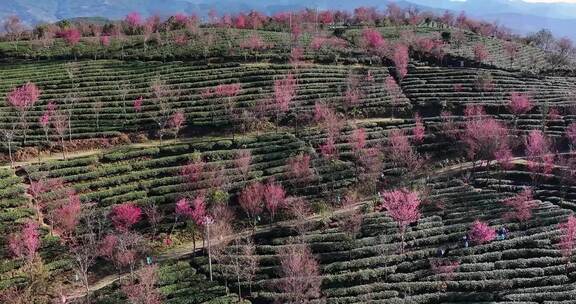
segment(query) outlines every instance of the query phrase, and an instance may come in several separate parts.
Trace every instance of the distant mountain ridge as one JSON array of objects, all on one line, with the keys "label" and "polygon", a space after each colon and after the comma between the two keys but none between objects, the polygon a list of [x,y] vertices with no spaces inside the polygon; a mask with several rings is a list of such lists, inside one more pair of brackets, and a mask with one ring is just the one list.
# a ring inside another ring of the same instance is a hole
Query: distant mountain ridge
[{"label": "distant mountain ridge", "polygon": [[[97,16],[112,19],[119,19],[132,11],[138,11],[144,15],[154,14],[167,15],[179,12],[189,13],[193,12],[201,16],[205,16],[209,10],[214,9],[219,12],[233,13],[255,9],[271,14],[283,10],[297,10],[307,7],[323,9],[338,9],[351,10],[358,6],[372,6],[383,10],[391,0],[363,0],[359,1],[337,0],[278,0],[274,1],[266,0],[225,0],[221,1],[209,0],[40,0],[1,0],[0,13],[0,18],[13,14],[19,15],[27,24],[31,25],[41,22],[50,22],[77,17],[92,17]],[[556,36],[568,36],[576,41],[576,4],[557,3],[553,4],[533,3],[527,3],[520,0],[470,0],[466,1],[444,0],[400,0],[395,2],[401,6],[415,6],[423,10],[431,10],[437,12],[448,10],[456,12],[465,11],[471,16],[497,22],[521,34],[537,31],[542,28],[549,28]]]}]

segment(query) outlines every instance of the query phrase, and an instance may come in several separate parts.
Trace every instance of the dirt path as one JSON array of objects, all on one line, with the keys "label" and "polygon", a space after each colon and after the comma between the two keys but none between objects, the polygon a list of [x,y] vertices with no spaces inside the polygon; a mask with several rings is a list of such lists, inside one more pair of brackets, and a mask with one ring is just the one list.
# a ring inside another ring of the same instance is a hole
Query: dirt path
[{"label": "dirt path", "polygon": [[[227,137],[218,137],[206,136],[204,137],[177,139],[163,140],[161,145],[159,140],[153,140],[142,143],[138,143],[114,146],[109,148],[103,148],[71,152],[66,154],[66,159],[73,159],[75,158],[92,156],[96,155],[119,148],[150,148],[164,145],[194,143],[213,140],[224,140],[229,138]],[[20,167],[32,164],[42,163],[43,162],[57,160],[63,160],[65,159],[62,153],[52,153],[49,155],[42,155],[39,159],[38,157],[30,159],[26,161],[14,162],[14,167]],[[0,169],[11,169],[11,164],[0,165]]]},{"label": "dirt path", "polygon": [[[156,261],[159,262],[176,259],[180,259],[190,255],[194,252],[194,242],[189,242],[173,248],[172,248],[167,251],[156,257]],[[119,275],[117,274],[112,274],[101,278],[97,281],[92,284],[89,288],[89,292],[92,293],[113,284],[118,281],[127,277],[131,274],[129,273]],[[72,300],[84,297],[88,294],[84,288],[85,287],[80,287],[68,295],[67,296],[67,300]],[[203,245],[201,241],[196,241],[196,251],[200,251],[203,249]]]},{"label": "dirt path", "polygon": [[[160,140],[151,140],[146,142],[114,146],[109,148],[103,148],[70,152],[66,154],[66,159],[71,159],[75,158],[92,156],[96,155],[119,148],[149,148],[161,145]],[[163,140],[162,145],[195,143],[208,141],[232,139],[233,135],[217,136],[206,135],[201,137],[193,137]],[[38,158],[32,158],[26,161],[14,162],[14,167],[16,168],[32,164],[42,163],[43,162],[57,160],[65,160],[64,156],[60,153],[44,154]],[[364,119],[354,119],[353,123],[368,123],[372,122],[389,123],[401,123],[405,121],[405,119],[397,118],[368,118]],[[251,132],[236,136],[236,138],[250,137],[257,136],[264,133],[275,133],[275,129],[271,129],[266,132]],[[293,129],[289,127],[281,127],[276,131],[289,132]],[[12,166],[8,163],[6,164],[0,164],[0,169],[10,169]]]},{"label": "dirt path", "polygon": [[[107,148],[103,148],[70,152],[66,154],[66,159],[71,159],[80,157],[84,157],[96,155],[116,149],[121,148],[146,148],[159,147],[174,144],[181,144],[198,143],[210,141],[227,140],[254,137],[266,133],[274,133],[272,129],[267,132],[249,132],[234,136],[233,134],[225,134],[220,136],[212,135],[207,135],[196,137],[190,137],[174,139],[166,139],[161,142],[158,140],[150,140],[143,143],[134,143],[122,145],[119,145]],[[14,162],[14,167],[16,168],[28,165],[54,160],[64,160],[62,153],[51,153],[51,154],[29,159],[29,160],[18,162]],[[0,169],[10,169],[11,165],[8,163],[0,164]],[[279,130],[283,132],[289,132],[291,128],[280,128]]]},{"label": "dirt path", "polygon": [[398,118],[387,117],[385,118],[371,118],[357,119],[351,120],[355,123],[368,123],[372,122],[377,123],[402,123],[406,121],[406,119]]},{"label": "dirt path", "polygon": [[[449,174],[460,171],[473,168],[474,164],[473,162],[468,161],[462,163],[448,166],[441,168],[438,170],[434,171],[434,174],[442,175],[445,174]],[[476,168],[488,167],[494,165],[498,163],[498,161],[483,161],[480,163],[476,164]],[[511,158],[511,163],[516,164],[525,164],[527,161],[522,157]]]},{"label": "dirt path", "polygon": [[[170,249],[157,256],[156,261],[161,262],[171,260],[178,260],[190,256],[195,252],[193,248],[196,248],[196,252],[203,250],[204,248],[202,241],[196,241],[196,247],[193,242],[189,242]],[[238,237],[246,237],[257,233],[268,232],[272,229],[278,226],[292,226],[296,224],[298,220],[289,220],[272,224],[268,224],[263,226],[258,226],[255,231],[248,229],[242,231],[231,235],[224,240],[226,241],[230,241]],[[92,284],[89,288],[89,292],[92,293],[108,286],[130,275],[129,273],[119,275],[114,274],[103,277]],[[338,209],[329,213],[330,217],[351,211],[351,210],[359,208],[370,201],[364,201],[345,209]],[[86,291],[82,286],[67,296],[68,301],[84,297],[87,295]],[[321,214],[314,214],[302,220],[307,221],[321,220],[325,215]],[[212,244],[217,244],[220,242],[212,240]]]}]

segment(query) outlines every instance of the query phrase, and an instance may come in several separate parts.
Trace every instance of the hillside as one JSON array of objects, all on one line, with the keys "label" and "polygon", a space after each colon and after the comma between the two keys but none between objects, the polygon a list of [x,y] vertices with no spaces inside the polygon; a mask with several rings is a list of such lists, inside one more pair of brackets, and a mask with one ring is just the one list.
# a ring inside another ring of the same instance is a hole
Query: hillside
[{"label": "hillside", "polygon": [[463,11],[473,17],[495,22],[508,28],[517,34],[525,35],[539,30],[543,28],[549,29],[558,37],[566,36],[574,40],[576,36],[570,29],[576,25],[575,13],[576,7],[573,3],[528,1],[494,0],[442,1],[435,0],[385,1],[364,0],[352,2],[340,0],[334,0],[329,3],[325,1],[316,0],[312,1],[292,0],[276,1],[272,3],[260,0],[229,1],[179,0],[165,0],[160,4],[156,1],[142,0],[138,1],[128,0],[105,1],[101,0],[44,0],[40,3],[27,0],[12,0],[0,7],[0,20],[10,15],[19,15],[28,25],[33,26],[39,23],[50,22],[78,17],[102,17],[116,20],[120,19],[132,11],[137,11],[144,15],[157,14],[167,16],[179,13],[194,13],[205,18],[211,9],[221,13],[236,13],[244,11],[256,10],[269,15],[284,11],[295,11],[304,9],[308,7],[324,10],[342,10],[351,11],[357,7],[373,7],[384,10],[389,3],[394,3],[404,8],[415,8],[421,11],[429,11],[440,14],[447,10],[456,15]]},{"label": "hillside", "polygon": [[565,40],[550,41],[555,47],[546,51],[488,24],[466,18],[459,20],[400,9],[400,14],[337,16],[325,11],[321,22],[307,12],[286,16],[237,15],[208,24],[184,14],[157,21],[132,14],[121,23],[61,25],[38,34],[7,35],[0,44],[0,138],[0,303],[31,303],[403,303],[562,304],[576,302],[574,260],[576,193],[573,149],[576,144],[575,75]]}]

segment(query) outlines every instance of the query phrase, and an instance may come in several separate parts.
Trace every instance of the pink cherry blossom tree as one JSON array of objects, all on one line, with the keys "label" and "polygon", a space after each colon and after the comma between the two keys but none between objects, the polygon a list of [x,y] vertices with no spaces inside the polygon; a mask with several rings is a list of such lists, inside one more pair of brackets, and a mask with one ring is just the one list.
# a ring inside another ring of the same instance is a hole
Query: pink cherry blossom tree
[{"label": "pink cherry blossom tree", "polygon": [[188,21],[188,17],[185,14],[181,13],[177,13],[171,18],[172,20],[172,28],[175,30],[179,29],[183,29]]},{"label": "pink cherry blossom tree", "polygon": [[64,40],[68,46],[74,47],[75,46],[79,43],[82,37],[82,33],[76,28],[70,28],[61,32],[61,35]]},{"label": "pink cherry blossom tree", "polygon": [[334,22],[334,14],[333,12],[329,10],[327,10],[320,12],[318,15],[318,20],[319,22],[322,26],[323,27]]},{"label": "pink cherry blossom tree", "polygon": [[397,224],[399,228],[399,232],[401,239],[401,248],[400,248],[402,255],[404,252],[404,242],[406,229],[408,225],[419,220],[421,216],[419,208],[421,203],[418,193],[410,191],[405,188],[391,191],[383,192],[380,208],[386,210],[388,214]]},{"label": "pink cherry blossom tree", "polygon": [[470,228],[469,236],[471,241],[476,244],[479,245],[490,242],[496,238],[496,234],[495,230],[486,223],[479,220],[475,220],[472,224]]},{"label": "pink cherry blossom tree", "polygon": [[[182,198],[177,202],[175,207],[176,221],[180,218],[192,221],[194,225],[192,232],[192,238],[195,239],[196,231],[198,229],[203,229],[206,224],[205,219],[208,214],[205,197],[202,195],[198,195],[195,199],[190,202],[187,198]],[[193,245],[193,250],[197,249],[195,242]]]},{"label": "pink cherry blossom tree", "polygon": [[151,80],[150,89],[154,98],[150,100],[154,106],[154,110],[149,112],[150,117],[156,124],[158,128],[158,133],[161,144],[173,112],[171,101],[181,92],[177,88],[173,88],[167,85],[165,81],[159,78]]},{"label": "pink cherry blossom tree", "polygon": [[129,304],[159,304],[163,303],[163,297],[160,291],[156,287],[158,278],[156,265],[147,265],[138,270],[136,274],[137,279],[125,284],[121,287],[122,292],[127,296]]},{"label": "pink cherry blossom tree", "polygon": [[[235,118],[237,113],[237,107],[235,103],[235,99],[242,91],[242,87],[240,83],[233,83],[231,84],[222,84],[215,87],[212,96],[217,96],[223,100],[225,110],[229,118],[234,130],[235,130],[236,126]],[[201,93],[209,96],[209,91],[205,92]],[[233,132],[233,139],[236,133]],[[213,116],[213,120],[216,118]]]},{"label": "pink cherry blossom tree", "polygon": [[60,143],[62,155],[65,160],[67,159],[66,155],[66,151],[65,136],[68,130],[69,131],[68,125],[69,118],[68,114],[64,111],[60,110],[56,110],[53,115],[51,120],[52,124],[52,128],[58,137]]},{"label": "pink cherry blossom tree", "polygon": [[74,231],[70,235],[66,242],[70,256],[73,271],[77,273],[87,295],[87,299],[90,300],[89,286],[89,270],[95,263],[100,254],[100,248],[104,231],[104,218],[100,209],[96,208],[95,204],[84,204],[81,209],[79,223]]},{"label": "pink cherry blossom tree", "polygon": [[443,111],[440,113],[441,123],[441,128],[443,133],[447,138],[454,139],[458,138],[459,134],[459,129],[453,118],[454,114],[449,111]]},{"label": "pink cherry blossom tree", "polygon": [[118,242],[118,237],[113,234],[108,234],[101,240],[99,248],[99,255],[105,258],[112,259],[113,257],[115,248]]},{"label": "pink cherry blossom tree", "polygon": [[[18,120],[18,124],[22,131],[23,137],[23,144],[26,145],[26,138],[28,126],[26,119],[26,117],[30,110],[35,104],[38,100],[40,96],[40,89],[33,83],[29,82],[14,89],[8,93],[7,97],[7,101],[8,105],[17,112]],[[17,124],[16,124],[12,124],[14,125],[13,130]]]},{"label": "pink cherry blossom tree", "polygon": [[422,158],[415,150],[412,146],[407,136],[403,134],[402,130],[395,129],[389,132],[387,149],[389,159],[398,166],[406,168],[409,174],[416,174],[422,166],[424,162]]},{"label": "pink cherry blossom tree", "polygon": [[332,136],[328,136],[328,138],[319,146],[319,150],[322,157],[328,160],[333,160],[337,158],[338,156],[338,151],[335,142],[334,138]]},{"label": "pink cherry blossom tree", "polygon": [[500,169],[499,185],[500,183],[501,185],[501,181],[504,174],[503,170],[509,170],[513,168],[514,167],[514,163],[512,161],[513,155],[511,149],[507,146],[501,146],[495,151],[494,156],[494,157],[497,162]]},{"label": "pink cherry blossom tree", "polygon": [[417,113],[414,118],[415,122],[415,126],[413,127],[412,132],[414,137],[414,141],[417,143],[421,143],[424,141],[425,133],[425,129],[421,116]]},{"label": "pink cherry blossom tree", "polygon": [[14,257],[21,258],[26,258],[30,262],[35,258],[38,250],[41,244],[39,228],[38,224],[32,220],[26,222],[19,232],[12,233],[8,237],[8,248],[10,252]]},{"label": "pink cherry blossom tree", "polygon": [[384,158],[383,151],[378,147],[366,147],[357,154],[356,164],[357,163],[356,171],[359,181],[359,185],[369,193],[375,193],[376,187],[378,183],[384,167]]},{"label": "pink cherry blossom tree", "polygon": [[195,225],[201,226],[205,225],[205,218],[208,213],[206,204],[206,200],[204,196],[203,195],[199,195],[193,200],[192,201],[192,211],[190,215],[191,219],[197,224]]},{"label": "pink cherry blossom tree", "polygon": [[358,193],[354,191],[350,191],[345,195],[341,205],[342,210],[349,210],[343,218],[338,221],[338,225],[341,230],[346,233],[347,241],[354,242],[356,238],[362,227],[363,219],[363,214],[361,209],[356,207],[360,200]]},{"label": "pink cherry blossom tree", "polygon": [[502,202],[509,210],[503,214],[503,218],[507,220],[516,220],[520,222],[520,223],[524,223],[529,220],[532,216],[532,210],[538,206],[534,201],[533,197],[533,193],[531,189],[527,188],[513,197],[507,199]]},{"label": "pink cherry blossom tree", "polygon": [[368,53],[373,54],[380,57],[384,56],[386,54],[388,45],[386,40],[384,39],[379,31],[373,28],[367,28],[362,31],[361,36],[361,43],[362,48],[366,50]]},{"label": "pink cherry blossom tree", "polygon": [[343,120],[336,111],[329,107],[323,103],[316,103],[314,109],[314,115],[313,119],[319,126],[322,130],[326,132],[328,136],[334,139],[338,138],[341,130],[344,124]]},{"label": "pink cherry blossom tree", "polygon": [[287,164],[287,173],[288,178],[292,179],[296,184],[304,183],[310,180],[314,175],[311,167],[310,161],[311,159],[309,155],[302,153],[288,159]]},{"label": "pink cherry blossom tree", "polygon": [[408,71],[409,56],[408,51],[408,47],[400,43],[395,45],[392,57],[392,60],[394,63],[399,81],[400,81],[407,75]]},{"label": "pink cherry blossom tree", "polygon": [[524,114],[530,111],[534,106],[534,105],[530,98],[527,94],[516,92],[512,92],[510,98],[509,105],[508,105],[510,110],[513,114],[518,115]]},{"label": "pink cherry blossom tree", "polygon": [[264,42],[260,35],[254,33],[247,38],[239,44],[240,48],[246,50],[245,55],[245,60],[247,60],[247,53],[250,52],[254,53],[255,58],[257,59],[258,57],[258,52],[262,51],[270,47],[269,45]]},{"label": "pink cherry blossom tree", "polygon": [[244,181],[247,179],[250,172],[250,166],[252,162],[252,156],[251,151],[247,149],[243,149],[238,151],[235,156],[234,162],[235,166],[238,169]]},{"label": "pink cherry blossom tree", "polygon": [[191,206],[189,200],[185,198],[180,198],[177,202],[175,206],[175,213],[176,217],[181,218],[191,218],[192,212]]},{"label": "pink cherry blossom tree", "polygon": [[208,163],[205,167],[205,178],[208,182],[209,189],[211,192],[218,191],[222,191],[230,186],[230,182],[227,175],[225,166],[222,164],[212,164]]},{"label": "pink cherry blossom tree", "polygon": [[554,154],[552,153],[552,149],[550,141],[542,131],[538,130],[532,130],[528,135],[525,141],[525,153],[528,161],[527,165],[529,170],[533,173],[534,180],[537,180],[539,174],[551,174],[554,164]]},{"label": "pink cherry blossom tree", "polygon": [[512,92],[510,96],[510,100],[508,106],[510,112],[514,114],[514,129],[517,130],[517,124],[518,116],[528,113],[534,106],[534,105],[530,98],[527,94],[516,92]]},{"label": "pink cherry blossom tree", "polygon": [[245,212],[253,227],[257,226],[257,220],[258,216],[262,213],[264,206],[264,198],[263,194],[265,189],[264,185],[258,182],[256,182],[247,186],[243,189],[239,195],[238,201],[241,208]]},{"label": "pink cherry blossom tree", "polygon": [[160,210],[156,204],[152,202],[148,204],[143,208],[143,212],[146,218],[146,220],[150,226],[152,231],[151,230],[151,235],[152,239],[156,239],[159,224],[161,224],[161,223],[164,218],[164,214],[162,210]]},{"label": "pink cherry blossom tree", "polygon": [[37,220],[40,223],[42,223],[44,218],[44,212],[45,210],[53,199],[48,194],[51,192],[59,194],[63,192],[65,186],[64,181],[60,178],[49,178],[45,175],[41,175],[34,179],[30,179],[30,182],[26,192],[29,196],[31,200],[32,206],[36,214]]},{"label": "pink cherry blossom tree", "polygon": [[486,113],[483,106],[481,105],[469,105],[465,107],[464,112],[466,119],[479,119],[486,115]]},{"label": "pink cherry blossom tree", "polygon": [[50,140],[49,135],[51,118],[52,114],[49,111],[45,110],[40,117],[38,122],[44,132],[46,141],[47,144],[50,145]]},{"label": "pink cherry blossom tree", "polygon": [[309,203],[302,197],[291,196],[286,199],[286,214],[292,219],[296,220],[295,228],[299,235],[301,235],[307,231],[310,227],[310,222],[305,220],[313,213]]},{"label": "pink cherry blossom tree", "polygon": [[119,205],[114,206],[111,211],[109,216],[112,223],[117,230],[121,232],[125,232],[129,230],[133,225],[140,221],[142,214],[142,210],[137,206],[133,203],[124,203]]},{"label": "pink cherry blossom tree", "polygon": [[384,84],[386,91],[388,95],[391,99],[392,105],[394,107],[392,115],[394,116],[396,111],[396,107],[399,106],[402,95],[401,90],[399,86],[392,76],[388,76],[385,78],[385,82]]},{"label": "pink cherry blossom tree", "polygon": [[480,64],[484,63],[488,58],[489,54],[488,50],[487,50],[485,45],[482,43],[478,43],[474,46],[473,51],[474,55],[474,59]]},{"label": "pink cherry blossom tree", "polygon": [[133,272],[135,264],[140,253],[144,252],[144,240],[141,234],[131,231],[118,232],[120,233],[108,234],[101,240],[98,250],[100,256],[114,263],[115,267],[119,270],[123,268],[129,267],[131,273]]},{"label": "pink cherry blossom tree", "polygon": [[496,157],[496,152],[505,149],[509,146],[508,132],[505,126],[491,117],[486,117],[482,116],[483,112],[483,108],[472,108],[468,107],[466,114],[467,119],[463,133],[461,135],[462,141],[465,142],[467,155],[469,159],[474,161],[481,160],[494,160]]},{"label": "pink cherry blossom tree", "polygon": [[331,50],[333,51],[340,50],[346,47],[349,44],[345,40],[335,37],[331,37],[329,38],[321,36],[314,36],[310,42],[309,48],[317,52],[323,50],[327,50],[327,51]]},{"label": "pink cherry blossom tree", "polygon": [[100,37],[100,42],[101,46],[105,47],[109,47],[110,45],[110,36],[106,35],[104,35]]},{"label": "pink cherry blossom tree", "polygon": [[145,53],[146,52],[148,47],[148,42],[152,36],[155,31],[156,31],[158,27],[155,19],[154,16],[150,16],[150,17],[146,19],[146,20],[142,26],[142,36],[144,48]]},{"label": "pink cherry blossom tree", "polygon": [[271,222],[273,222],[277,211],[285,206],[286,197],[286,193],[284,189],[281,184],[275,183],[269,183],[264,186],[263,195],[264,205],[266,209],[270,215]]},{"label": "pink cherry blossom tree", "polygon": [[291,50],[290,54],[289,59],[290,64],[295,68],[297,68],[304,64],[304,49],[300,47],[292,47]]},{"label": "pink cherry blossom tree", "polygon": [[67,197],[67,201],[61,206],[53,211],[52,218],[53,225],[57,233],[58,233],[64,238],[69,238],[78,225],[80,220],[82,208],[81,207],[80,197],[73,191],[68,193]]},{"label": "pink cherry blossom tree", "polygon": [[310,299],[314,299],[320,296],[321,279],[319,265],[315,259],[309,247],[304,244],[292,244],[282,249],[280,253],[280,278],[277,282],[277,287],[286,297],[282,302],[291,304],[302,303],[307,303]]},{"label": "pink cherry blossom tree", "polygon": [[345,112],[348,116],[349,109],[352,108],[353,115],[357,111],[357,107],[361,100],[363,96],[362,90],[359,86],[359,81],[354,75],[350,75],[347,79],[347,83],[346,90],[344,94],[344,98]]},{"label": "pink cherry blossom tree", "polygon": [[240,14],[233,18],[234,26],[236,28],[241,29],[246,28],[247,24],[246,17],[244,14]]},{"label": "pink cherry blossom tree", "polygon": [[352,147],[354,154],[358,155],[366,146],[366,142],[367,136],[366,132],[364,128],[358,128],[354,129],[350,137],[349,141]]},{"label": "pink cherry blossom tree", "polygon": [[289,109],[292,102],[296,95],[297,87],[297,81],[293,74],[289,73],[285,78],[274,80],[274,99],[276,114],[276,121],[278,125],[280,121],[280,115],[285,114]]},{"label": "pink cherry blossom tree", "polygon": [[180,175],[183,179],[188,185],[190,189],[196,188],[196,183],[201,179],[206,167],[205,162],[198,157],[180,169]]},{"label": "pink cherry blossom tree", "polygon": [[186,121],[186,119],[185,115],[183,111],[175,111],[170,117],[168,121],[168,126],[174,135],[175,140],[177,138],[179,133]]},{"label": "pink cherry blossom tree", "polygon": [[143,20],[141,15],[137,12],[130,12],[129,14],[125,16],[124,20],[126,27],[125,31],[127,35],[133,35],[137,33],[140,26],[142,26]]}]

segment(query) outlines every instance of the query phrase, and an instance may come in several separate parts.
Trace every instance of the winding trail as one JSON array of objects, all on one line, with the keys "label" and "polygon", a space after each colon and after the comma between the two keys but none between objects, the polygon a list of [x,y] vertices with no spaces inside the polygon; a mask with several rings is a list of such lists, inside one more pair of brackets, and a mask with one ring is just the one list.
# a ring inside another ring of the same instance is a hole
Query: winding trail
[{"label": "winding trail", "polygon": [[[327,216],[331,217],[354,210],[366,204],[370,200],[365,200],[347,208],[339,209],[329,213],[328,215],[320,214],[314,214],[304,219],[298,220],[288,220],[256,227],[256,229],[247,229],[229,236],[222,240],[216,240],[212,239],[212,244],[218,244],[223,241],[229,241],[239,237],[246,237],[256,233],[269,232],[274,228],[282,226],[287,227],[293,226],[299,221],[310,221],[319,220]],[[168,250],[157,256],[156,261],[161,262],[169,260],[179,260],[191,256],[194,252],[194,242],[188,242]],[[100,278],[89,287],[89,292],[92,293],[111,285],[120,280],[129,276],[129,272],[121,275],[113,274]],[[80,287],[66,296],[68,300],[72,300],[85,297],[87,293],[84,287]],[[204,248],[202,241],[196,241],[196,252],[202,251]]]},{"label": "winding trail", "polygon": [[[84,150],[79,150],[67,153],[65,159],[61,152],[54,152],[50,154],[43,154],[43,156],[31,158],[25,161],[14,162],[14,168],[22,167],[28,165],[42,163],[48,161],[70,159],[97,155],[120,148],[145,148],[160,147],[165,145],[195,143],[200,143],[208,141],[223,140],[232,140],[232,135],[215,136],[209,135],[204,135],[204,136],[173,139],[166,139],[161,142],[158,140],[151,140],[141,143],[133,143],[109,147]],[[241,136],[236,136],[236,138],[248,137],[256,135],[256,131],[251,133],[246,133]],[[8,163],[0,164],[0,169],[10,169],[12,166]]]}]

